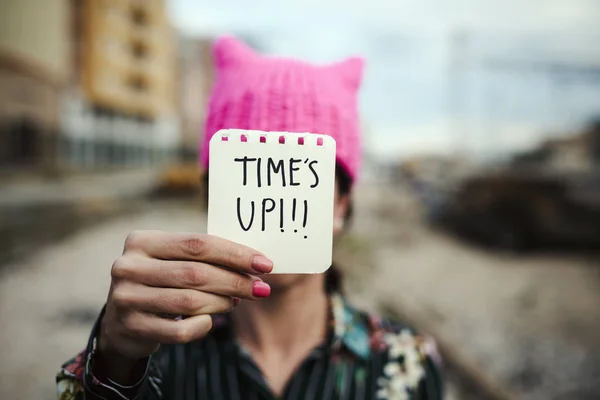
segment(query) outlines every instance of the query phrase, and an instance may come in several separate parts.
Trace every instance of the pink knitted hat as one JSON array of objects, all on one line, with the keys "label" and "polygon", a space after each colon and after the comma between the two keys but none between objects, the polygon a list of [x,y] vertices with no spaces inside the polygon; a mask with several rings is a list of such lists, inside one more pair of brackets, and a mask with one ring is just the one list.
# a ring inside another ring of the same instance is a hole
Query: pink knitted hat
[{"label": "pink knitted hat", "polygon": [[234,38],[227,36],[217,40],[213,47],[216,76],[209,103],[204,136],[199,158],[203,167],[208,167],[208,152],[210,139],[219,129],[247,129],[267,131],[307,132],[328,134],[337,141],[337,161],[345,170],[352,180],[356,179],[361,162],[361,142],[359,127],[357,97],[362,77],[364,62],[361,58],[353,57],[334,64],[321,66],[307,63],[299,60],[262,56]]}]

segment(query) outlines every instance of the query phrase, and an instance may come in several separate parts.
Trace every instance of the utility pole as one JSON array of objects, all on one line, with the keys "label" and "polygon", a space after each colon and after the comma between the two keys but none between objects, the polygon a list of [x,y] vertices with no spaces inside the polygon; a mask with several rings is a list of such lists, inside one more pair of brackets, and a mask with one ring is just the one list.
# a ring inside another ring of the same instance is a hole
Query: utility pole
[{"label": "utility pole", "polygon": [[563,132],[566,127],[565,120],[569,120],[564,116],[569,114],[568,106],[572,106],[566,102],[567,93],[570,82],[566,74],[548,74],[551,84],[551,96],[550,111],[552,118],[552,124],[551,128],[547,133],[549,139],[554,139],[562,136]]},{"label": "utility pole", "polygon": [[448,106],[450,137],[453,142],[455,157],[460,158],[466,156],[467,122],[466,114],[467,109],[466,100],[468,91],[466,79],[467,63],[468,33],[463,30],[459,30],[452,33],[450,40],[449,81],[449,102]]},{"label": "utility pole", "polygon": [[503,154],[502,131],[499,125],[500,101],[500,95],[498,92],[496,87],[492,87],[487,90],[485,101],[485,106],[487,109],[484,116],[485,120],[484,128],[485,130],[481,136],[482,136],[484,142],[482,147],[484,152],[487,153],[486,158],[493,163],[497,162]]}]

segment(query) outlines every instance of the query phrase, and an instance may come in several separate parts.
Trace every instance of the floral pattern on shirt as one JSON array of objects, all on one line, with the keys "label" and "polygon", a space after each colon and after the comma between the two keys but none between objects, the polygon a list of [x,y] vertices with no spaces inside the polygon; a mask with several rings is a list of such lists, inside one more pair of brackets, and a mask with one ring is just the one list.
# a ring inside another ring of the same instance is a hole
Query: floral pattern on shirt
[{"label": "floral pattern on shirt", "polygon": [[57,384],[58,400],[81,400],[84,398],[83,379],[85,368],[85,349],[75,357],[63,364],[56,378]]},{"label": "floral pattern on shirt", "polygon": [[410,392],[416,390],[419,384],[424,377],[425,373],[423,363],[425,355],[421,350],[419,344],[419,339],[412,335],[408,330],[405,329],[395,334],[386,334],[384,339],[388,346],[389,361],[384,368],[384,376],[378,379],[378,383],[380,387],[377,396],[382,399],[397,400],[410,400]]},{"label": "floral pattern on shirt", "polygon": [[[432,340],[416,335],[408,328],[401,328],[375,315],[367,315],[359,312],[350,306],[340,294],[332,294],[330,298],[332,321],[332,340],[330,344],[333,349],[332,360],[336,365],[336,387],[343,388],[346,380],[350,378],[346,373],[345,362],[346,357],[369,358],[371,352],[388,351],[388,361],[377,381],[379,389],[376,396],[380,399],[399,400],[408,400],[417,389],[425,374],[423,363],[428,356],[439,365],[439,358]],[[83,384],[86,352],[85,350],[76,357],[64,364],[57,377],[58,400],[82,400],[84,391]],[[213,329],[227,325],[230,319],[224,316],[215,316],[213,320]],[[354,380],[363,381],[365,371],[358,367],[353,374]],[[88,376],[88,382],[98,383],[95,377]]]}]

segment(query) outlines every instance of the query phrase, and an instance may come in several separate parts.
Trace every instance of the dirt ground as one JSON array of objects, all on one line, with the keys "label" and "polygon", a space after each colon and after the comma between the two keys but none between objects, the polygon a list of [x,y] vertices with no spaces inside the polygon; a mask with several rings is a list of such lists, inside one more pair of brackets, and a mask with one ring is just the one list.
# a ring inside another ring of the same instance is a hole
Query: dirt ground
[{"label": "dirt ground", "polygon": [[[423,227],[415,217],[411,202],[398,193],[373,187],[357,191],[357,212],[354,229],[341,244],[337,256],[345,266],[348,278],[347,290],[363,307],[396,309],[413,316],[434,335],[455,346],[489,378],[511,389],[515,399],[567,399],[580,400],[600,398],[600,312],[600,276],[597,262],[547,256],[524,259],[494,256],[458,243]],[[55,399],[54,375],[60,363],[84,347],[92,321],[105,299],[109,283],[109,272],[113,259],[121,253],[123,240],[131,229],[158,229],[176,231],[204,231],[205,218],[198,210],[176,203],[165,203],[160,205],[148,205],[135,214],[108,220],[81,231],[47,248],[32,248],[29,257],[6,267],[0,281],[0,345],[3,350],[0,360],[0,399]],[[465,399],[459,389],[450,382],[449,399]]]},{"label": "dirt ground", "polygon": [[107,295],[110,279],[110,269],[113,261],[121,253],[125,237],[132,229],[157,229],[176,231],[202,231],[206,224],[203,215],[196,210],[176,204],[154,205],[150,204],[136,214],[109,220],[84,230],[47,248],[31,249],[31,257],[4,268],[5,273],[0,282],[0,320],[2,327],[0,334],[0,348],[4,349],[0,359],[0,399],[55,399],[54,377],[61,363],[85,347],[91,326]]},{"label": "dirt ground", "polygon": [[371,280],[354,279],[365,284],[356,289],[372,303],[388,309],[398,308],[458,352],[479,371],[482,377],[510,390],[509,398],[545,400],[553,399],[578,400],[600,399],[600,260],[556,255],[544,255],[521,257],[494,254],[463,244],[425,227],[418,220],[417,210],[408,196],[396,190],[380,188],[358,191],[355,234],[371,245]]}]

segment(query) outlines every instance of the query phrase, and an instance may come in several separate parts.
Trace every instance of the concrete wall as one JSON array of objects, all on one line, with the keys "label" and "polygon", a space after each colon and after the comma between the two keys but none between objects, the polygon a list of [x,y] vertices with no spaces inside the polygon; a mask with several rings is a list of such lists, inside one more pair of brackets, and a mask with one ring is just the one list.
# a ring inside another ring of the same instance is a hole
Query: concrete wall
[{"label": "concrete wall", "polygon": [[46,70],[51,74],[55,75],[57,79],[66,79],[68,70],[70,58],[69,15],[69,0],[0,0],[0,52],[8,53]]}]

